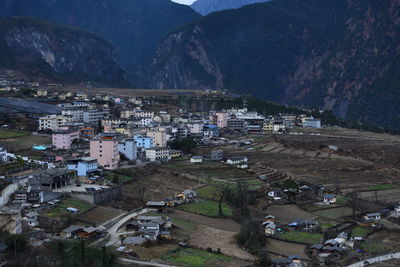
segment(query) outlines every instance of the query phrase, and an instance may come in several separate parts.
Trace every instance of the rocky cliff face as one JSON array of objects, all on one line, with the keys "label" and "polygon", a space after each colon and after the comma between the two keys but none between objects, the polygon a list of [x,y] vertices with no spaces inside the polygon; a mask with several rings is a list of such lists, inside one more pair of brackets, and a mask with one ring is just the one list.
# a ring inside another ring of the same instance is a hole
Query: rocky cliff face
[{"label": "rocky cliff face", "polygon": [[0,68],[5,69],[13,69],[35,78],[65,80],[72,81],[80,81],[91,80],[107,84],[118,85],[123,85],[126,81],[123,70],[116,64],[113,48],[109,42],[99,36],[79,30],[37,19],[29,18],[11,18],[9,19],[0,19]]},{"label": "rocky cliff face", "polygon": [[162,37],[179,26],[201,16],[188,6],[177,4],[168,0],[45,0],[1,0],[0,5],[0,16],[27,16],[40,18],[64,24],[75,26],[100,35],[110,40],[116,51],[117,60],[127,73],[132,85],[141,86],[146,81],[148,66],[152,61],[158,43]]},{"label": "rocky cliff face", "polygon": [[212,14],[171,34],[160,44],[154,66],[153,85],[162,88],[189,88],[194,89],[207,88],[230,89],[249,93],[274,101],[306,107],[331,109],[340,116],[352,119],[361,119],[387,126],[400,127],[400,112],[398,108],[400,101],[400,18],[400,0],[365,1],[361,0],[280,0],[261,4],[248,6],[235,10]]},{"label": "rocky cliff face", "polygon": [[243,6],[255,3],[266,2],[270,0],[196,0],[191,6],[194,10],[203,15],[206,15],[210,13],[223,10],[234,9],[239,8]]}]

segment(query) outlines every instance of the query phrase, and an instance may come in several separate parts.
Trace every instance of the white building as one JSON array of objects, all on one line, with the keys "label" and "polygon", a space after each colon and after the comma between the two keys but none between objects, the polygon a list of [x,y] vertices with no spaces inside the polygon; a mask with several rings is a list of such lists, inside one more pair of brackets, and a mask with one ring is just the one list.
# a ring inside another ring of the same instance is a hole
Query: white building
[{"label": "white building", "polygon": [[202,134],[203,132],[204,123],[200,122],[190,122],[192,123],[187,123],[186,126],[187,126],[190,133],[191,134]]},{"label": "white building", "polygon": [[39,118],[39,131],[45,130],[49,130],[54,131],[58,130],[60,126],[66,125],[71,121],[71,117],[66,116],[62,115],[49,115]]},{"label": "white building", "polygon": [[96,123],[106,117],[109,113],[110,112],[109,109],[100,110],[94,109],[93,110],[89,110],[84,112],[83,115],[83,121],[86,123]]},{"label": "white building", "polygon": [[227,164],[231,165],[244,163],[248,162],[248,161],[247,157],[235,157],[237,156],[229,158],[227,160]]},{"label": "white building", "polygon": [[3,163],[8,161],[7,150],[5,148],[1,147],[0,148],[0,163]]},{"label": "white building", "polygon": [[154,147],[146,150],[146,159],[147,157],[150,161],[163,160],[170,160],[170,156],[169,149],[168,149],[164,147]]},{"label": "white building", "polygon": [[61,111],[61,114],[67,116],[71,117],[71,121],[76,122],[81,122],[83,121],[83,117],[84,111],[83,109],[67,108]]}]

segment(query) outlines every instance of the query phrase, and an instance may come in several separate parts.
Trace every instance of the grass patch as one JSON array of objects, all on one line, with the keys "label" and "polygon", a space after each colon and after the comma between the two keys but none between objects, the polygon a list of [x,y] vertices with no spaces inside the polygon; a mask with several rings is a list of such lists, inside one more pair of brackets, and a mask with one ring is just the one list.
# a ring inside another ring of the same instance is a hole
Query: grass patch
[{"label": "grass patch", "polygon": [[354,237],[366,237],[371,231],[370,229],[365,227],[358,226],[354,228],[351,232],[351,236]]},{"label": "grass patch", "polygon": [[319,233],[309,233],[297,231],[288,231],[281,234],[278,234],[277,237],[289,241],[299,242],[303,243],[312,244],[320,242],[323,240],[323,235]]},{"label": "grass patch", "polygon": [[81,200],[70,198],[65,198],[56,204],[56,206],[49,210],[46,214],[46,216],[51,217],[59,217],[66,214],[73,214],[67,211],[66,212],[66,208],[70,207],[78,209],[78,214],[82,213],[92,207],[93,205],[87,202]]},{"label": "grass patch", "polygon": [[381,184],[379,185],[372,185],[368,186],[368,189],[373,190],[383,190],[394,189],[397,187],[391,184]]},{"label": "grass patch", "polygon": [[[118,184],[124,184],[124,183],[129,181],[133,178],[132,177],[124,175],[118,174]],[[107,173],[106,171],[106,176],[105,180],[112,182],[113,178],[115,173],[108,171]]]},{"label": "grass patch", "polygon": [[196,229],[197,225],[198,224],[194,223],[193,222],[178,218],[172,218],[172,221],[175,226],[184,230],[189,231],[194,231]]},{"label": "grass patch", "polygon": [[351,208],[345,207],[342,207],[338,208],[333,208],[316,211],[312,212],[312,214],[317,215],[315,216],[327,218],[335,220],[340,218],[343,217],[351,216],[352,214],[352,212]]},{"label": "grass patch", "polygon": [[337,201],[336,204],[339,205],[347,205],[347,204],[349,200],[347,197],[337,197]]},{"label": "grass patch", "polygon": [[[219,211],[218,202],[212,201],[206,201],[202,202],[196,203],[191,203],[185,204],[178,206],[178,209],[198,214],[210,217],[219,217]],[[233,212],[231,207],[227,204],[226,203],[222,203],[222,207],[223,215],[229,217],[233,216]]]},{"label": "grass patch", "polygon": [[385,245],[380,241],[366,241],[361,244],[361,248],[366,252],[370,254],[381,254],[389,251],[392,250],[392,247]]},{"label": "grass patch", "polygon": [[211,200],[215,200],[215,198],[217,190],[215,186],[211,185],[208,185],[196,190],[197,195],[201,198]]},{"label": "grass patch", "polygon": [[179,250],[174,252],[169,253],[162,258],[168,262],[182,266],[204,267],[207,266],[215,266],[219,262],[224,262],[233,260],[233,258],[220,254],[213,253],[197,249],[188,248],[188,249]]},{"label": "grass patch", "polygon": [[30,135],[30,132],[26,131],[10,130],[0,130],[0,139],[5,139],[16,138]]}]

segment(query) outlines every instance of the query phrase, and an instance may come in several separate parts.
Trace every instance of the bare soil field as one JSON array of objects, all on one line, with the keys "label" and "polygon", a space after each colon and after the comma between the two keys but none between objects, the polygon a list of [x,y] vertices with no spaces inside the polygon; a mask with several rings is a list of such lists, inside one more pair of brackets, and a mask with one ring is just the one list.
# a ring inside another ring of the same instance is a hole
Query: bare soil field
[{"label": "bare soil field", "polygon": [[151,167],[147,167],[147,170],[143,171],[146,173],[134,173],[132,182],[124,184],[122,187],[122,193],[123,197],[127,197],[140,199],[144,196],[142,200],[145,202],[151,200],[157,201],[172,197],[186,189],[191,189],[198,185],[198,182],[191,180],[179,175],[175,175],[170,171],[162,169],[156,169]]},{"label": "bare soil field", "polygon": [[156,246],[145,247],[137,246],[132,247],[133,252],[135,253],[137,257],[143,260],[147,260],[149,261],[154,260],[161,259],[162,256],[169,251],[177,248],[177,244],[165,243],[167,244],[159,244]]},{"label": "bare soil field", "polygon": [[210,247],[214,250],[220,248],[222,253],[228,256],[231,256],[239,259],[252,261],[256,260],[256,257],[250,254],[239,247],[234,237],[237,232],[226,231],[212,227],[207,226],[203,225],[199,225],[196,229],[190,236],[189,245],[206,249]]},{"label": "bare soil field", "polygon": [[265,249],[270,252],[273,253],[280,255],[289,256],[295,254],[299,255],[303,259],[309,260],[307,259],[309,259],[307,255],[305,253],[305,245],[297,244],[289,242],[282,241],[268,238],[267,241],[267,245],[266,243]]},{"label": "bare soil field", "polygon": [[381,241],[386,245],[393,247],[393,250],[397,250],[400,249],[400,233],[396,231],[379,231],[374,233],[368,237],[368,240],[374,240]]},{"label": "bare soil field", "polygon": [[200,215],[187,212],[180,210],[173,210],[175,211],[171,214],[173,217],[189,221],[199,224],[215,228],[232,232],[239,232],[240,230],[240,225],[231,219],[216,218],[212,218]]},{"label": "bare soil field", "polygon": [[120,214],[120,211],[116,209],[109,207],[98,206],[85,212],[78,216],[78,219],[80,219],[84,221],[90,222],[96,225],[98,225],[112,219]]},{"label": "bare soil field", "polygon": [[266,215],[270,214],[276,217],[277,221],[284,223],[289,223],[299,218],[304,218],[302,219],[310,220],[316,217],[316,216],[301,209],[295,205],[273,205],[268,207],[265,211]]}]

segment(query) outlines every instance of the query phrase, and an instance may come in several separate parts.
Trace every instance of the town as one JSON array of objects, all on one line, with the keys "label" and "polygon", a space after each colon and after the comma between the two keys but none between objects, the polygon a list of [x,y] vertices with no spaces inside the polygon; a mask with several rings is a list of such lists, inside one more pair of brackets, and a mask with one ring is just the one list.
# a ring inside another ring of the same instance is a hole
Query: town
[{"label": "town", "polygon": [[269,113],[272,104],[264,101],[262,109],[253,105],[254,100],[213,91],[144,94],[130,97],[128,93],[100,92],[91,86],[72,90],[55,85],[41,86],[37,83],[28,84],[3,81],[0,85],[0,181],[1,186],[0,209],[1,226],[0,247],[0,260],[8,266],[19,266],[20,262],[41,266],[50,265],[58,259],[47,253],[53,245],[69,241],[82,242],[88,248],[105,248],[123,264],[137,266],[322,266],[363,266],[389,260],[395,265],[400,264],[400,205],[399,160],[400,136],[345,128],[324,123],[322,112],[273,106],[274,112]]}]

